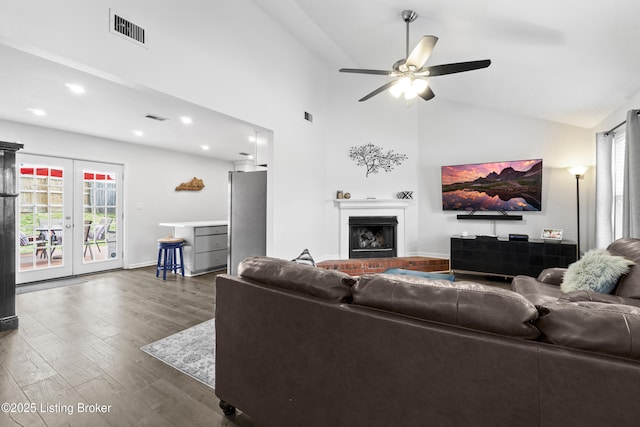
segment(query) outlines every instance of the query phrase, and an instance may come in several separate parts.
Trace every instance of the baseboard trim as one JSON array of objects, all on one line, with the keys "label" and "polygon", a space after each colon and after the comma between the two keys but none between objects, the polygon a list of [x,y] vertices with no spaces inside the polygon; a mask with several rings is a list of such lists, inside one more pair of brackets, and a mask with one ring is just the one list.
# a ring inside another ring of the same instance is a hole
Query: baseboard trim
[{"label": "baseboard trim", "polygon": [[129,264],[123,267],[123,269],[133,269],[147,267],[151,266],[155,266],[157,263],[157,261],[147,261],[149,262],[144,262],[132,264]]},{"label": "baseboard trim", "polygon": [[408,256],[416,256],[434,258],[450,259],[450,254],[448,253],[443,254],[443,253],[422,252],[412,252],[407,255]]},{"label": "baseboard trim", "polygon": [[18,316],[14,314],[14,316],[5,317],[0,319],[0,332],[18,328],[19,322]]}]

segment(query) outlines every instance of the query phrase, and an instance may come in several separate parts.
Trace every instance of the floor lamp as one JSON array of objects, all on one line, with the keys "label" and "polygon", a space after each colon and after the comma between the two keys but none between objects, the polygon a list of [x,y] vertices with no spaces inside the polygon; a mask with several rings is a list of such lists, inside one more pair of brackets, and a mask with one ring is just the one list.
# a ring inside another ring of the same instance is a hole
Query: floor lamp
[{"label": "floor lamp", "polygon": [[569,173],[575,176],[576,182],[576,193],[577,231],[577,259],[580,259],[580,196],[579,185],[580,179],[584,179],[584,173],[588,170],[589,166],[576,166],[568,169]]}]

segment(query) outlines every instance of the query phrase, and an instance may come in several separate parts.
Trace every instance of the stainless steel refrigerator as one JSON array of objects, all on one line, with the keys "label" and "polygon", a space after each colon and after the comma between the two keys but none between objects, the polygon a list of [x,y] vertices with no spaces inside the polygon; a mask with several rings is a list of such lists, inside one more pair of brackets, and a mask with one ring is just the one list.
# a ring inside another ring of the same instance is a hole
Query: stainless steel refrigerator
[{"label": "stainless steel refrigerator", "polygon": [[266,256],[266,209],[267,171],[252,171],[248,172],[234,171],[229,173],[229,253],[227,270],[230,275],[237,275],[238,263],[249,256]]}]

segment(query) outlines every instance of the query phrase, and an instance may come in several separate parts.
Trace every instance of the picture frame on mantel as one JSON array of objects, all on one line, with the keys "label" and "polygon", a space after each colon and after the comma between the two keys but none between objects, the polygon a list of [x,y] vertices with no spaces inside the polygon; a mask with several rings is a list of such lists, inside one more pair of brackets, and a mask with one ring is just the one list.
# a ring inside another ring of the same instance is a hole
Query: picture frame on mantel
[{"label": "picture frame on mantel", "polygon": [[542,228],[542,233],[541,238],[544,240],[555,240],[562,241],[563,231],[562,229],[558,229],[544,228],[543,230]]}]

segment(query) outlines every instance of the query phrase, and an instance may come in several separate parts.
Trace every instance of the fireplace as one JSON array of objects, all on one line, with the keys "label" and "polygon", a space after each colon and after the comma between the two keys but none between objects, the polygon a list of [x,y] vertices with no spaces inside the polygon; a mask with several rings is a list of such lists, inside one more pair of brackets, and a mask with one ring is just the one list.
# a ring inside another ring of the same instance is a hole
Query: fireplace
[{"label": "fireplace", "polygon": [[398,220],[396,216],[353,216],[349,218],[349,258],[366,258],[397,257],[397,230]]},{"label": "fireplace", "polygon": [[[390,199],[338,199],[333,201],[339,210],[339,226],[338,231],[339,237],[339,260],[346,260],[352,258],[350,250],[351,231],[349,221],[351,217],[392,217],[396,219],[394,241],[396,257],[404,257],[406,253],[405,242],[406,218],[406,210],[410,204],[410,200]],[[366,255],[372,257],[378,257],[382,256],[381,251],[377,251],[379,253]],[[360,252],[361,256],[366,256]]]}]

